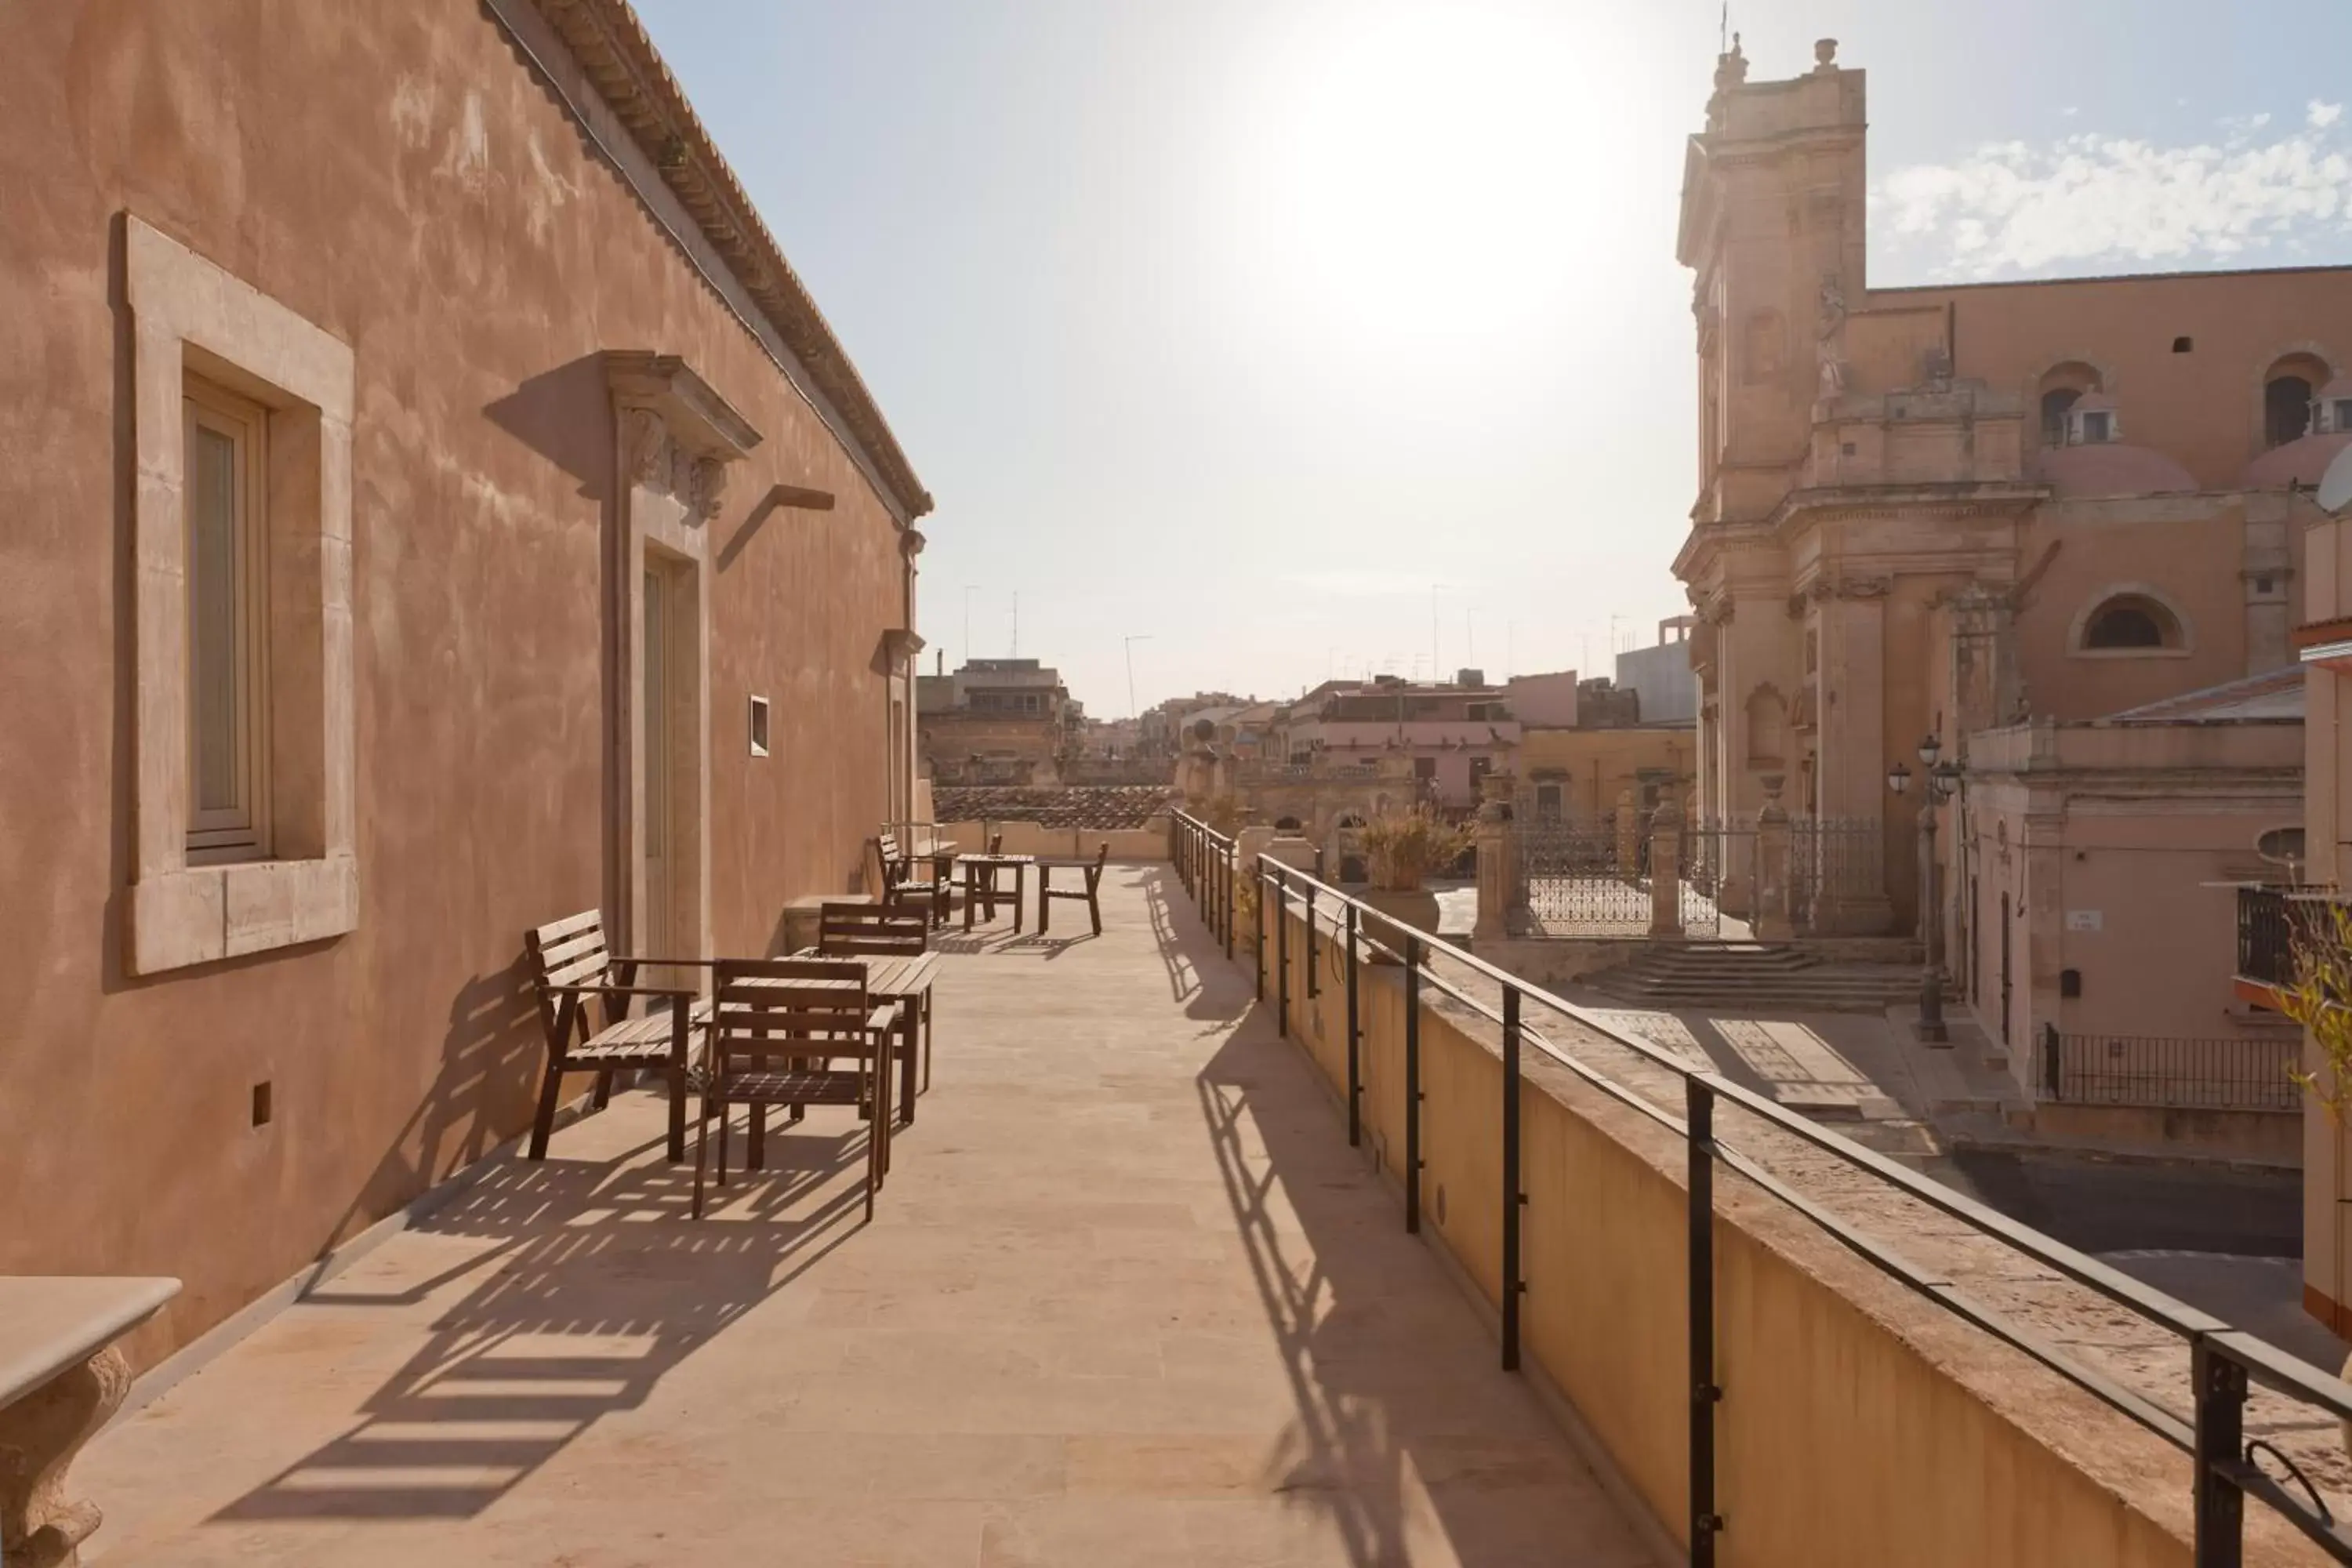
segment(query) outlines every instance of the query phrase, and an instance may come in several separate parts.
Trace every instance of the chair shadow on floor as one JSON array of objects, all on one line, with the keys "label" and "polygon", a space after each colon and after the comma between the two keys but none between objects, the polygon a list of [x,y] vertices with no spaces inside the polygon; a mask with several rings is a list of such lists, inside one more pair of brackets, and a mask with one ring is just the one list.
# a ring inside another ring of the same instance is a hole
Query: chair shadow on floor
[{"label": "chair shadow on floor", "polygon": [[[425,1236],[482,1243],[474,1254],[427,1277],[385,1288],[366,1263],[310,1294],[300,1310],[416,1309],[468,1274],[480,1276],[468,1294],[434,1320],[428,1340],[361,1405],[359,1423],[214,1515],[219,1521],[474,1517],[605,1415],[641,1405],[662,1376],[857,1232],[862,1203],[863,1131],[819,1131],[807,1122],[769,1130],[767,1171],[732,1173],[710,1218],[688,1218],[693,1168],[664,1162],[660,1136],[603,1160],[558,1157],[539,1163],[509,1159],[414,1229]],[[404,1250],[432,1259],[447,1249]]]}]

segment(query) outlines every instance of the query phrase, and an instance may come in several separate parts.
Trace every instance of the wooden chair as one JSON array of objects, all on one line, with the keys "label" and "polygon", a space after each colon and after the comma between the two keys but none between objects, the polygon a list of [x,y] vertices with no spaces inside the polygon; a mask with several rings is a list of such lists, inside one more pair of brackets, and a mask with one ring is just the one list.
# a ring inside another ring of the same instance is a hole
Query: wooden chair
[{"label": "wooden chair", "polygon": [[887,909],[923,909],[933,923],[944,923],[947,914],[949,885],[943,880],[913,881],[911,875],[912,858],[902,852],[895,835],[884,834],[867,840],[879,869],[877,884],[880,906]]},{"label": "wooden chair", "polygon": [[[667,1153],[674,1162],[685,1159],[685,1123],[691,1029],[698,1008],[692,990],[635,984],[636,970],[647,961],[611,953],[599,910],[589,910],[526,932],[526,945],[532,967],[549,1058],[527,1154],[531,1160],[544,1160],[558,1105],[562,1077],[569,1071],[595,1071],[594,1106],[601,1110],[608,1102],[614,1073],[620,1070],[651,1068],[667,1072],[670,1097]],[[632,1017],[630,1004],[640,997],[667,1005]],[[588,1012],[591,1000],[599,1002],[600,1025]]]},{"label": "wooden chair", "polygon": [[700,1218],[709,1122],[714,1110],[719,1121],[717,1184],[726,1186],[729,1107],[841,1105],[868,1110],[865,1212],[868,1220],[887,1167],[892,1038],[898,1028],[898,1007],[870,1005],[863,965],[813,959],[721,960],[715,967],[714,993],[707,1033],[705,1111],[698,1129],[692,1215]]},{"label": "wooden chair", "polygon": [[[818,956],[830,959],[919,957],[928,951],[928,923],[918,914],[862,904],[828,902],[821,907]],[[931,1076],[932,1004],[930,984],[925,979],[915,998],[900,998],[901,1016],[896,1069],[900,1078],[900,1114],[909,1124],[914,1121],[917,1089],[916,1058],[919,1034],[921,1063],[920,1088],[927,1092]]]},{"label": "wooden chair", "polygon": [[1055,863],[1041,862],[1039,866],[1039,914],[1038,931],[1041,936],[1048,932],[1051,903],[1055,900],[1083,900],[1088,908],[1094,936],[1102,934],[1098,896],[1099,884],[1107,863],[1108,841],[1100,845],[1097,856],[1089,862],[1060,862],[1058,868],[1078,870],[1083,875],[1081,887],[1055,889],[1051,884]]}]

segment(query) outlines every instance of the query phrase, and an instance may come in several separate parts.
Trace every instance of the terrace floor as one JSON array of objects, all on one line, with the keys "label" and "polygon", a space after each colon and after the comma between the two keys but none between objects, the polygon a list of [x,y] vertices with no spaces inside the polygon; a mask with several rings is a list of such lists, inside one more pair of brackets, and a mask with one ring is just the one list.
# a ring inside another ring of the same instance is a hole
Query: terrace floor
[{"label": "terrace floor", "polygon": [[660,1160],[660,1101],[635,1093],[560,1134],[547,1163],[508,1163],[90,1447],[73,1484],[109,1513],[85,1559],[106,1564],[551,1565],[607,1568],[689,1562],[1019,1565],[1632,1565],[1650,1561],[1592,1475],[1521,1382],[1497,1371],[1492,1340],[1433,1255],[1402,1231],[1395,1200],[1347,1146],[1334,1105],[1306,1061],[1252,1009],[1249,976],[1213,951],[1166,866],[1111,868],[1101,939],[1012,937],[1006,928],[946,938],[936,1076],[869,1226],[859,1222],[856,1122],[824,1110],[769,1144],[769,1166],[700,1225],[685,1217],[690,1172]]}]

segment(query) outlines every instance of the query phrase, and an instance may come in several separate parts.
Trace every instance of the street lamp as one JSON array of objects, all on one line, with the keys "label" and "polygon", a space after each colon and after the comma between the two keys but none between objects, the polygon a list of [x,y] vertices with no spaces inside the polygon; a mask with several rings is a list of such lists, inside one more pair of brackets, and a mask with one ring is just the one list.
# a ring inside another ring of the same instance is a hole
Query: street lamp
[{"label": "street lamp", "polygon": [[[1916,750],[1922,767],[1923,788],[1918,816],[1922,934],[1924,951],[1916,1039],[1931,1045],[1948,1045],[1948,1034],[1943,1014],[1940,869],[1936,852],[1937,808],[1950,796],[1961,773],[1957,765],[1940,761],[1942,745],[1932,732],[1922,739]],[[1906,795],[1912,773],[1900,760],[1887,773],[1889,790],[1898,797]]]}]

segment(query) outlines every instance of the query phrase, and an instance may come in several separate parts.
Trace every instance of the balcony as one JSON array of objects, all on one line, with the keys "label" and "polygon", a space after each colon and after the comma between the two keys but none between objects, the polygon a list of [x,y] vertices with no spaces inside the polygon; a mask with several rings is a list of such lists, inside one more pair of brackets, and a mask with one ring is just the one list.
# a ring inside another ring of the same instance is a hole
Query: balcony
[{"label": "balcony", "polygon": [[1633,1037],[1282,867],[1236,867],[1232,844],[1180,817],[1175,862],[1113,868],[1101,938],[947,937],[937,1073],[869,1226],[857,1219],[861,1135],[847,1112],[813,1112],[699,1225],[684,1217],[689,1173],[662,1161],[659,1100],[634,1093],[562,1131],[547,1163],[505,1162],[93,1445],[75,1488],[107,1507],[106,1564],[663,1563],[1594,1564],[1867,1563],[2187,1563],[2194,1540],[2264,1563],[2352,1561],[2352,1541],[2298,1500],[2288,1461],[2343,1518],[2352,1479],[2336,1429],[2352,1389],[1783,1109],[1766,1093]]},{"label": "balcony", "polygon": [[1318,1080],[1189,910],[1166,865],[1111,868],[1102,939],[949,937],[934,1088],[900,1137],[875,1223],[858,1224],[856,1123],[828,1110],[770,1142],[767,1176],[733,1179],[731,1201],[698,1225],[685,1216],[691,1172],[661,1159],[662,1103],[637,1092],[560,1132],[548,1162],[496,1163],[482,1179],[91,1447],[72,1479],[109,1516],[94,1542],[109,1568],[265,1561],[329,1564],[788,1563],[814,1564],[1523,1563],[1563,1552],[1597,1566],[1649,1563],[1627,1523],[1525,1382],[1499,1370],[1478,1317],[1340,1135]]}]

